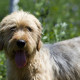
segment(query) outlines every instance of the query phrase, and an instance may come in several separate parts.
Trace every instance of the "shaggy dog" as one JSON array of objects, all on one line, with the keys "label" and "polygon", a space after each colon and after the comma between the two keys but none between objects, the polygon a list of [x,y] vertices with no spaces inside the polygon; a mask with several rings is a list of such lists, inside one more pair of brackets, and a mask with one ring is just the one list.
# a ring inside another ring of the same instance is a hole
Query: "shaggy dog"
[{"label": "shaggy dog", "polygon": [[0,50],[4,50],[5,52],[6,57],[7,61],[7,80],[80,80],[80,37],[64,41],[53,44],[47,44],[43,45],[41,41],[41,32],[42,30],[41,25],[37,18],[36,18],[31,14],[27,12],[27,13],[23,11],[18,11],[9,15],[2,20],[0,24]]}]

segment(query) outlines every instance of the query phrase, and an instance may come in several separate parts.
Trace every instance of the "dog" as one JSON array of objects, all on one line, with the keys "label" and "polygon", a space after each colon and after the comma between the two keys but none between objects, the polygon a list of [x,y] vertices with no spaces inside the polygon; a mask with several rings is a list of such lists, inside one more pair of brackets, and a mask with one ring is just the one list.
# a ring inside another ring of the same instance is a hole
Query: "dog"
[{"label": "dog", "polygon": [[4,50],[5,51],[7,68],[7,80],[80,80],[80,37],[75,38],[68,40],[63,41],[52,44],[43,44],[41,40],[41,36],[42,30],[41,24],[37,18],[31,14],[27,12],[21,11],[16,11],[18,12],[14,12],[7,16],[1,21],[0,26],[0,50]]}]

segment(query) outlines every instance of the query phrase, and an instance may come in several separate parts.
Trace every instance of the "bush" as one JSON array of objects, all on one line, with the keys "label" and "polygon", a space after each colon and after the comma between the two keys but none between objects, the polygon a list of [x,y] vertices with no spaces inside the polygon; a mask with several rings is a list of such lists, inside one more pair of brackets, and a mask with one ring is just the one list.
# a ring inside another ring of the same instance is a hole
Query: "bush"
[{"label": "bush", "polygon": [[5,61],[5,57],[3,53],[5,52],[0,52],[0,80],[6,80],[6,68]]},{"label": "bush", "polygon": [[[80,8],[80,1],[78,0],[77,1],[73,0],[45,0],[47,1],[43,0],[30,0],[24,1],[26,0],[21,0],[19,4],[20,9],[22,9],[26,11],[28,11],[32,13],[41,21],[43,28],[43,39],[42,37],[43,42],[48,43],[46,42],[50,42],[50,43],[63,40],[75,37],[80,35],[80,27],[79,29],[80,22],[79,17],[80,11],[79,6]],[[65,24],[66,24],[66,26],[62,26]],[[55,26],[58,25],[57,27]]]},{"label": "bush", "polygon": [[4,1],[6,0],[0,0],[0,20],[1,22],[2,18],[6,16],[9,12],[9,0]]}]

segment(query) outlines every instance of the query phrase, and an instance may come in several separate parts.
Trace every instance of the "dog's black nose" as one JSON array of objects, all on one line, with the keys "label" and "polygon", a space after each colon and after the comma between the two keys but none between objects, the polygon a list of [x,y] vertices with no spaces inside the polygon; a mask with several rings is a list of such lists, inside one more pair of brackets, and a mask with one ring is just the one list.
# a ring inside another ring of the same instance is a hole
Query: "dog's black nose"
[{"label": "dog's black nose", "polygon": [[19,40],[17,41],[17,45],[19,48],[23,48],[24,47],[26,42],[24,41],[26,40]]}]

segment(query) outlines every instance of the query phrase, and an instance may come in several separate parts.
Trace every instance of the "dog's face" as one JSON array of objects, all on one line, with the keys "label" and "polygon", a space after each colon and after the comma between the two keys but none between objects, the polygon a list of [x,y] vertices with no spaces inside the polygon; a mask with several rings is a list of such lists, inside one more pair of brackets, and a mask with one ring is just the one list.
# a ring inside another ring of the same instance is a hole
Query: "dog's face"
[{"label": "dog's face", "polygon": [[40,41],[41,33],[41,26],[39,21],[32,15],[28,13],[21,11],[17,12],[15,12],[10,15],[9,15],[3,19],[0,25],[0,50],[5,50],[7,57],[11,59],[15,60],[16,63],[18,67],[23,67],[26,63],[26,61],[27,57],[32,56],[37,50],[38,52],[41,46],[41,39]]}]

